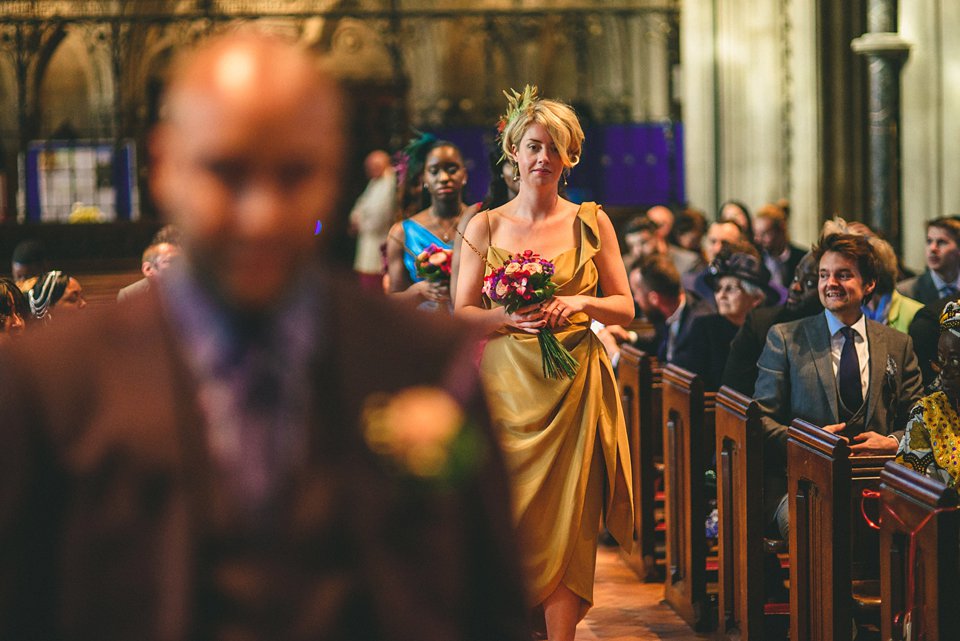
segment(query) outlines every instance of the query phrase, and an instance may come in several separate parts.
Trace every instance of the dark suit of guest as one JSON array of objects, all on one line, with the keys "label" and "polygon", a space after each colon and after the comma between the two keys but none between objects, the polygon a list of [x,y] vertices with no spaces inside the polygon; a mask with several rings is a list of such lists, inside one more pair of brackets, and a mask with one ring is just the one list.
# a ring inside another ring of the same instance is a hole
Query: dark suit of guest
[{"label": "dark suit of guest", "polygon": [[[315,314],[320,339],[308,355],[304,381],[306,430],[297,465],[281,478],[274,500],[251,522],[239,511],[218,472],[196,380],[183,355],[180,331],[155,288],[108,312],[49,330],[2,353],[0,388],[0,638],[23,640],[171,641],[214,638],[368,640],[528,639],[519,563],[514,551],[504,470],[476,392],[469,336],[429,316],[413,313],[318,277],[315,287],[323,293]],[[409,386],[443,387],[470,407],[476,466],[445,482],[416,480],[393,461],[373,453],[361,434],[361,411],[379,394],[391,394]]]},{"label": "dark suit of guest", "polygon": [[[786,489],[786,456],[787,426],[797,417],[820,427],[845,422],[839,407],[837,380],[833,370],[830,333],[825,313],[774,326],[768,331],[766,344],[758,362],[759,371],[754,396],[763,413],[764,432],[767,445],[766,462],[765,504],[770,516]],[[920,373],[909,336],[872,320],[865,320],[869,358],[869,382],[864,398],[862,430],[894,435],[901,434],[912,406],[922,393]]]},{"label": "dark suit of guest", "polygon": [[897,289],[901,294],[918,301],[926,305],[934,304],[944,296],[938,289],[934,282],[929,269],[926,269],[920,276],[912,277],[898,283]]},{"label": "dark suit of guest", "polygon": [[700,376],[706,391],[715,391],[720,387],[724,370],[730,351],[731,343],[739,328],[719,313],[696,317],[692,323],[687,340],[674,351],[673,363]]},{"label": "dark suit of guest", "polygon": [[637,341],[636,346],[648,353],[656,355],[660,363],[673,362],[671,357],[677,351],[686,349],[685,345],[689,341],[694,319],[716,312],[709,305],[687,292],[685,303],[678,320],[676,333],[671,342],[670,333],[670,326],[664,321],[654,322],[654,336],[650,339]]},{"label": "dark suit of guest", "polygon": [[787,248],[789,253],[785,261],[777,261],[781,264],[780,274],[782,286],[788,290],[793,280],[796,269],[798,265],[808,251],[789,242]]},{"label": "dark suit of guest", "polygon": [[749,397],[753,397],[758,371],[758,361],[766,343],[767,332],[774,325],[792,321],[822,312],[822,306],[815,295],[809,299],[801,307],[793,308],[782,305],[770,307],[760,307],[749,312],[744,323],[731,341],[726,363],[721,378],[721,383]]}]

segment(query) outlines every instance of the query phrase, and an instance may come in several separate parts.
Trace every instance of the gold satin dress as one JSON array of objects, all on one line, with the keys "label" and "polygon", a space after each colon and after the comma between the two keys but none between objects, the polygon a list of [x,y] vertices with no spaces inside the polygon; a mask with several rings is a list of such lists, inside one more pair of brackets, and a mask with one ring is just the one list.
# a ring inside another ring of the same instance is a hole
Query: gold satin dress
[{"label": "gold satin dress", "polygon": [[[542,603],[561,583],[582,598],[581,619],[592,604],[597,541],[602,513],[608,530],[629,552],[633,539],[633,508],[629,450],[623,413],[614,373],[602,344],[590,328],[591,318],[578,312],[567,327],[553,330],[558,339],[580,363],[575,379],[545,379],[537,336],[506,327],[487,343],[481,361],[481,373],[495,429],[503,448],[511,478],[514,519],[521,543],[529,596],[534,606]],[[578,212],[580,244],[554,258],[556,295],[597,295],[598,271],[592,259],[600,249],[596,204],[584,203]],[[511,252],[491,245],[486,256],[489,264],[500,266]],[[484,297],[486,307],[495,305]]]}]

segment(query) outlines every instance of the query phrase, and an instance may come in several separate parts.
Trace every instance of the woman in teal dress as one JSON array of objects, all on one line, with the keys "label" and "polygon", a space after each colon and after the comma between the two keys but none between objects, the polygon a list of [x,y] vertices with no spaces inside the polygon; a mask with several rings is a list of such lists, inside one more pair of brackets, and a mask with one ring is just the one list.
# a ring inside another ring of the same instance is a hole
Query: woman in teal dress
[{"label": "woman in teal dress", "polygon": [[[579,159],[584,134],[572,109],[561,102],[539,99],[533,87],[511,100],[502,135],[502,150],[512,164],[519,188],[518,197],[498,208],[476,214],[467,226],[460,258],[455,309],[457,315],[476,324],[490,335],[481,359],[481,374],[491,413],[511,475],[514,520],[522,550],[528,594],[538,627],[545,625],[549,640],[573,641],[577,623],[591,606],[597,539],[602,517],[610,533],[628,550],[632,544],[633,523],[629,452],[623,415],[613,371],[603,347],[590,328],[592,318],[606,324],[627,324],[633,319],[633,304],[613,225],[607,215],[592,202],[579,206],[558,196],[558,183]],[[509,256],[529,249],[554,262],[555,297],[511,314],[482,295],[483,277]],[[544,377],[537,333],[547,326],[580,364],[573,378],[557,380]]]},{"label": "woman in teal dress", "polygon": [[471,211],[462,201],[462,192],[467,180],[467,173],[461,152],[452,142],[434,141],[421,151],[424,155],[424,193],[429,194],[429,201],[421,211],[407,219],[396,223],[390,230],[387,241],[387,261],[391,293],[404,300],[435,309],[448,309],[450,305],[449,284],[426,281],[417,276],[414,257],[432,244],[444,249],[452,250],[458,222]]}]

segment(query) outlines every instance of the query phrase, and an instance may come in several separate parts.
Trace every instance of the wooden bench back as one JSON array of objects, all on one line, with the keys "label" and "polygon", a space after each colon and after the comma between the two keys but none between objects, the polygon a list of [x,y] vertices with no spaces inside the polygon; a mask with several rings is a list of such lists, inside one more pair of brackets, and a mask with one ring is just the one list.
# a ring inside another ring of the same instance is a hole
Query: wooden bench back
[{"label": "wooden bench back", "polygon": [[662,458],[662,447],[658,451],[655,446],[661,442],[661,393],[660,372],[656,357],[626,344],[622,348],[618,368],[618,379],[626,421],[633,465],[632,476],[634,494],[635,536],[638,559],[634,565],[641,579],[654,580],[657,576],[655,557],[655,509],[656,461]]},{"label": "wooden bench back", "polygon": [[812,641],[845,641],[850,638],[853,614],[851,581],[878,577],[879,543],[876,533],[867,526],[860,513],[860,499],[862,488],[878,488],[881,466],[892,458],[888,456],[851,456],[846,440],[798,418],[789,428],[787,445],[788,487],[790,518],[790,595],[791,639],[806,639]]},{"label": "wooden bench back", "polygon": [[705,474],[711,461],[715,443],[714,428],[715,393],[705,393],[700,377],[672,364],[662,369],[662,407],[663,421],[665,506],[667,527],[665,599],[697,632],[711,629],[715,621],[709,606],[706,587],[706,567],[707,545],[705,530],[706,511]]},{"label": "wooden bench back", "polygon": [[[960,630],[960,571],[958,531],[960,527],[960,514],[957,510],[958,495],[956,490],[894,462],[887,462],[880,476],[881,622],[881,639],[944,639],[954,637]],[[909,638],[905,631],[905,620],[909,620]],[[911,568],[911,537],[913,548]],[[907,594],[912,586],[913,595]],[[906,617],[908,608],[913,611]]]},{"label": "wooden bench back", "polygon": [[716,399],[715,422],[716,435],[719,566],[719,597],[718,632],[721,639],[758,640],[763,638],[764,593],[764,574],[763,443],[762,414],[756,402],[729,387],[720,387]]}]

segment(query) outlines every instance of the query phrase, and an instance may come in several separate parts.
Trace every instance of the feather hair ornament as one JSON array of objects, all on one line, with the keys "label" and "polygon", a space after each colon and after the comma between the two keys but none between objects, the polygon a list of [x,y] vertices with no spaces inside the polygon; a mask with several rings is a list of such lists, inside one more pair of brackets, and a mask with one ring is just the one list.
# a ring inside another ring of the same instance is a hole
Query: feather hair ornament
[{"label": "feather hair ornament", "polygon": [[538,89],[537,85],[532,85],[526,84],[522,93],[512,89],[502,91],[507,100],[507,107],[506,111],[499,120],[497,126],[498,135],[497,140],[501,149],[501,155],[498,162],[502,162],[506,159],[506,155],[502,150],[502,145],[504,132],[509,125],[513,121],[539,100]]}]

